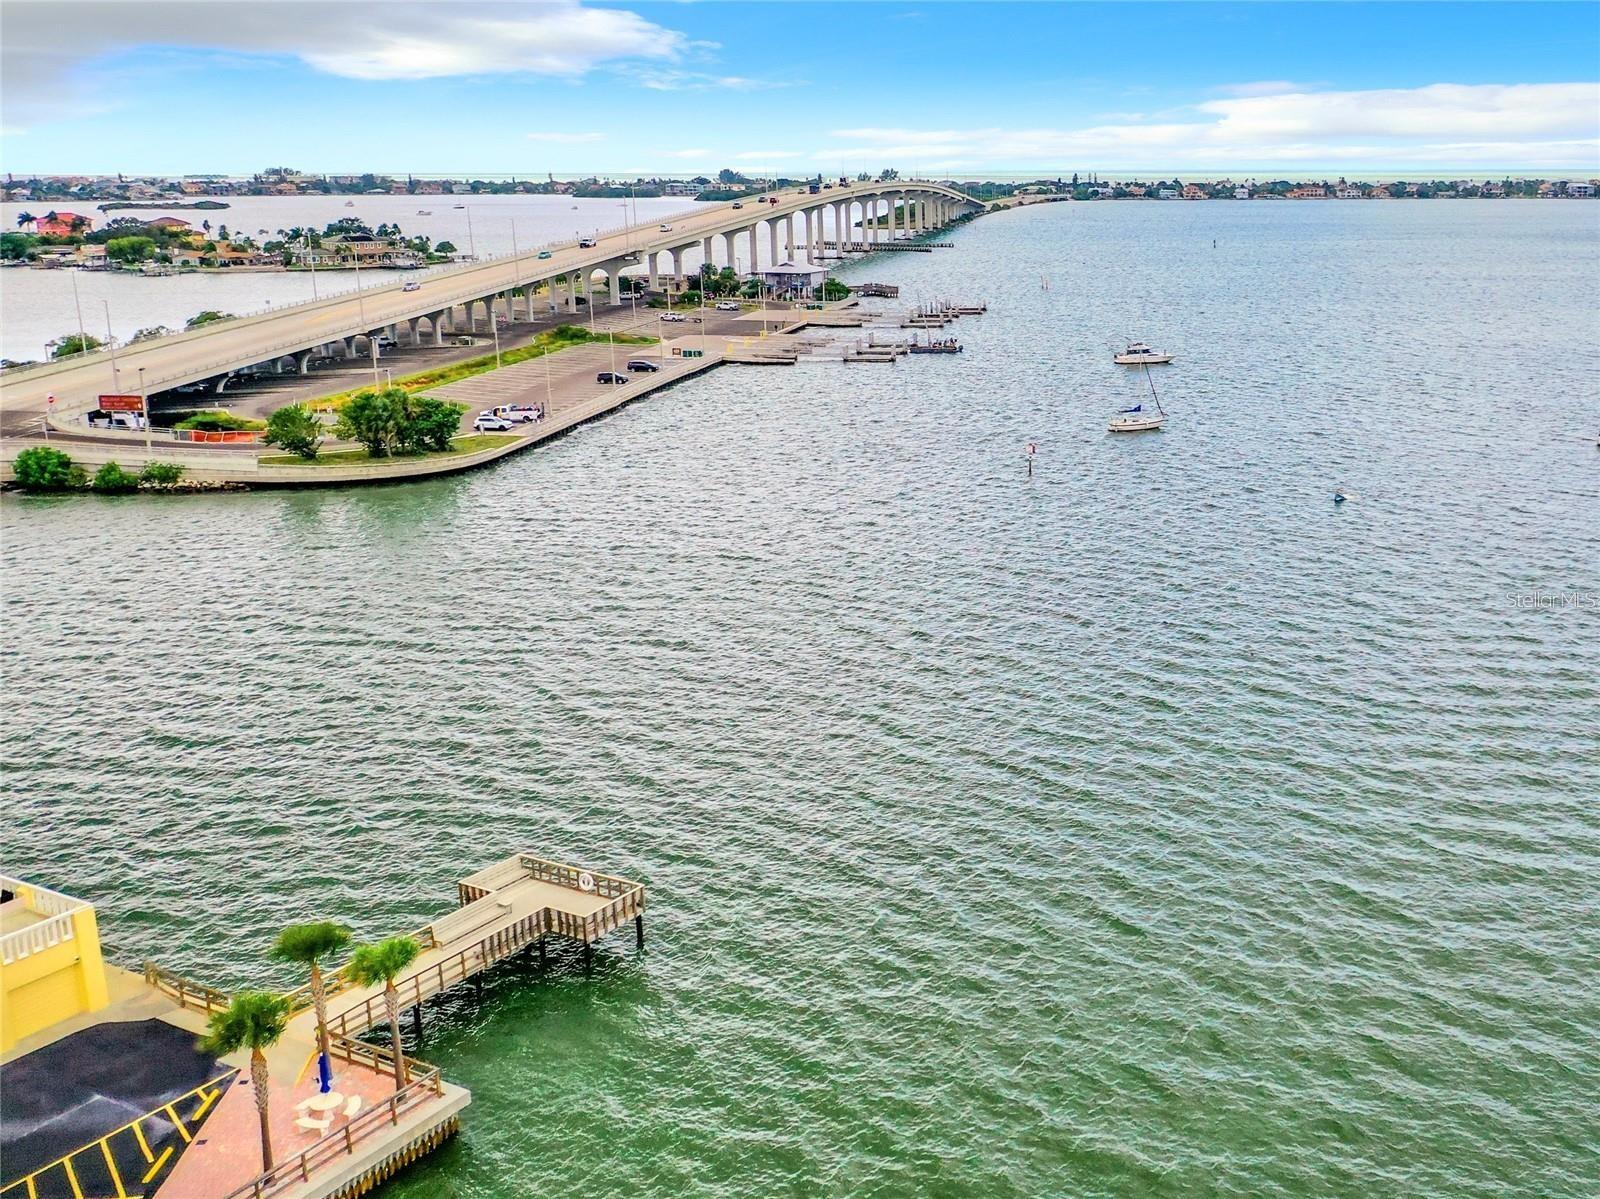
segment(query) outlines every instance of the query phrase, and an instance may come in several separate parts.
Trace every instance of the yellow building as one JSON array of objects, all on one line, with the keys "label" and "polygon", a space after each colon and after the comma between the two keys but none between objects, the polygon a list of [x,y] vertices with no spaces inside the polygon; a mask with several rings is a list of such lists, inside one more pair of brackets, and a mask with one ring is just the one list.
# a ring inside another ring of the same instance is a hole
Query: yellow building
[{"label": "yellow building", "polygon": [[91,904],[6,875],[0,875],[0,1054],[10,1051],[19,1041],[61,1021],[105,1008],[108,1003],[107,985],[94,908]]}]

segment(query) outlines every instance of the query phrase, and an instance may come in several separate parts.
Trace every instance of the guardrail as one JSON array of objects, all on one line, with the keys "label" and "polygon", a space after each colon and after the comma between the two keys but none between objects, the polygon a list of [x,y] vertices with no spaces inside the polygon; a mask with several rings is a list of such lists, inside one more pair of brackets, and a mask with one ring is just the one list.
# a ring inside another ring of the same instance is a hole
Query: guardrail
[{"label": "guardrail", "polygon": [[175,999],[183,1007],[209,1014],[227,1009],[231,999],[227,993],[189,979],[160,967],[147,960],[143,965],[144,978],[146,983]]}]

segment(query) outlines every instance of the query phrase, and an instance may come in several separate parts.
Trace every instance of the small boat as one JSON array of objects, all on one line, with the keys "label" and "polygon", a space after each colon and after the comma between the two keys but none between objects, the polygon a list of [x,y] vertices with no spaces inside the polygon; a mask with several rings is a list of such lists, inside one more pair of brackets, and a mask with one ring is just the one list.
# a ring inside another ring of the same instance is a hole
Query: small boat
[{"label": "small boat", "polygon": [[1119,411],[1109,422],[1108,431],[1114,433],[1128,433],[1161,430],[1166,422],[1167,416],[1160,404],[1152,379],[1146,366],[1145,375],[1150,388],[1153,412],[1147,411],[1142,403]]},{"label": "small boat", "polygon": [[461,204],[456,204],[452,207],[455,209],[465,209],[467,205]]},{"label": "small boat", "polygon": [[1143,342],[1133,342],[1121,353],[1114,355],[1114,363],[1125,365],[1138,365],[1165,364],[1173,361],[1175,355],[1155,350]]},{"label": "small boat", "polygon": [[418,210],[416,215],[423,216],[429,216],[433,215],[431,210]]},{"label": "small boat", "polygon": [[346,207],[354,207],[353,201],[347,200],[344,205]]},{"label": "small boat", "polygon": [[957,339],[951,338],[945,339],[930,339],[927,343],[913,340],[908,347],[910,353],[917,354],[948,354],[961,353],[963,348]]}]

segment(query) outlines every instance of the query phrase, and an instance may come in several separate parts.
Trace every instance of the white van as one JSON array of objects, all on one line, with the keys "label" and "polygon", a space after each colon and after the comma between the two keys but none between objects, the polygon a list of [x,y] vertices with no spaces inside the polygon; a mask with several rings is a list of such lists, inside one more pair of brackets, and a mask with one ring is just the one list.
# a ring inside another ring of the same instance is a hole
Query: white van
[{"label": "white van", "polygon": [[121,412],[107,412],[96,410],[86,413],[85,422],[92,428],[131,431],[143,431],[145,427],[145,419],[141,413]]}]

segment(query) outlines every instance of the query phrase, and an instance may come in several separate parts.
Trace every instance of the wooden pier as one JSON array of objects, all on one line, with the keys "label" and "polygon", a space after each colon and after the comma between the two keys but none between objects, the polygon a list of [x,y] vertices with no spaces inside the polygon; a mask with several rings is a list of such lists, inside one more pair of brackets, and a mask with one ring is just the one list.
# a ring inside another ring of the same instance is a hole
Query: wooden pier
[{"label": "wooden pier", "polygon": [[[161,1191],[180,1199],[342,1199],[363,1194],[392,1173],[441,1144],[455,1132],[471,1094],[445,1081],[437,1068],[407,1057],[400,1072],[408,1081],[396,1089],[391,1051],[358,1039],[389,1020],[383,987],[355,987],[341,969],[325,975],[331,1054],[339,1064],[341,1090],[366,1097],[366,1108],[299,1150],[283,1156],[267,1173],[236,1175],[242,1134],[208,1135],[241,1126],[253,1135],[256,1108],[249,1087],[228,1087],[207,1123],[208,1137],[189,1146]],[[458,881],[456,907],[410,933],[423,951],[394,981],[400,1012],[408,1009],[419,1036],[425,1001],[467,980],[481,984],[483,972],[520,953],[536,951],[543,962],[552,936],[581,946],[587,971],[596,942],[632,922],[638,948],[644,947],[645,889],[637,882],[520,852]],[[293,1013],[273,1055],[274,1107],[287,1108],[295,1086],[315,1086],[315,1078],[287,1083],[284,1097],[275,1097],[282,1080],[315,1057],[317,1041],[316,1019],[308,983],[287,993]],[[145,984],[185,1008],[207,1016],[228,1006],[228,994],[145,963]],[[247,1144],[246,1161],[253,1152],[259,1170],[259,1151]]]}]

